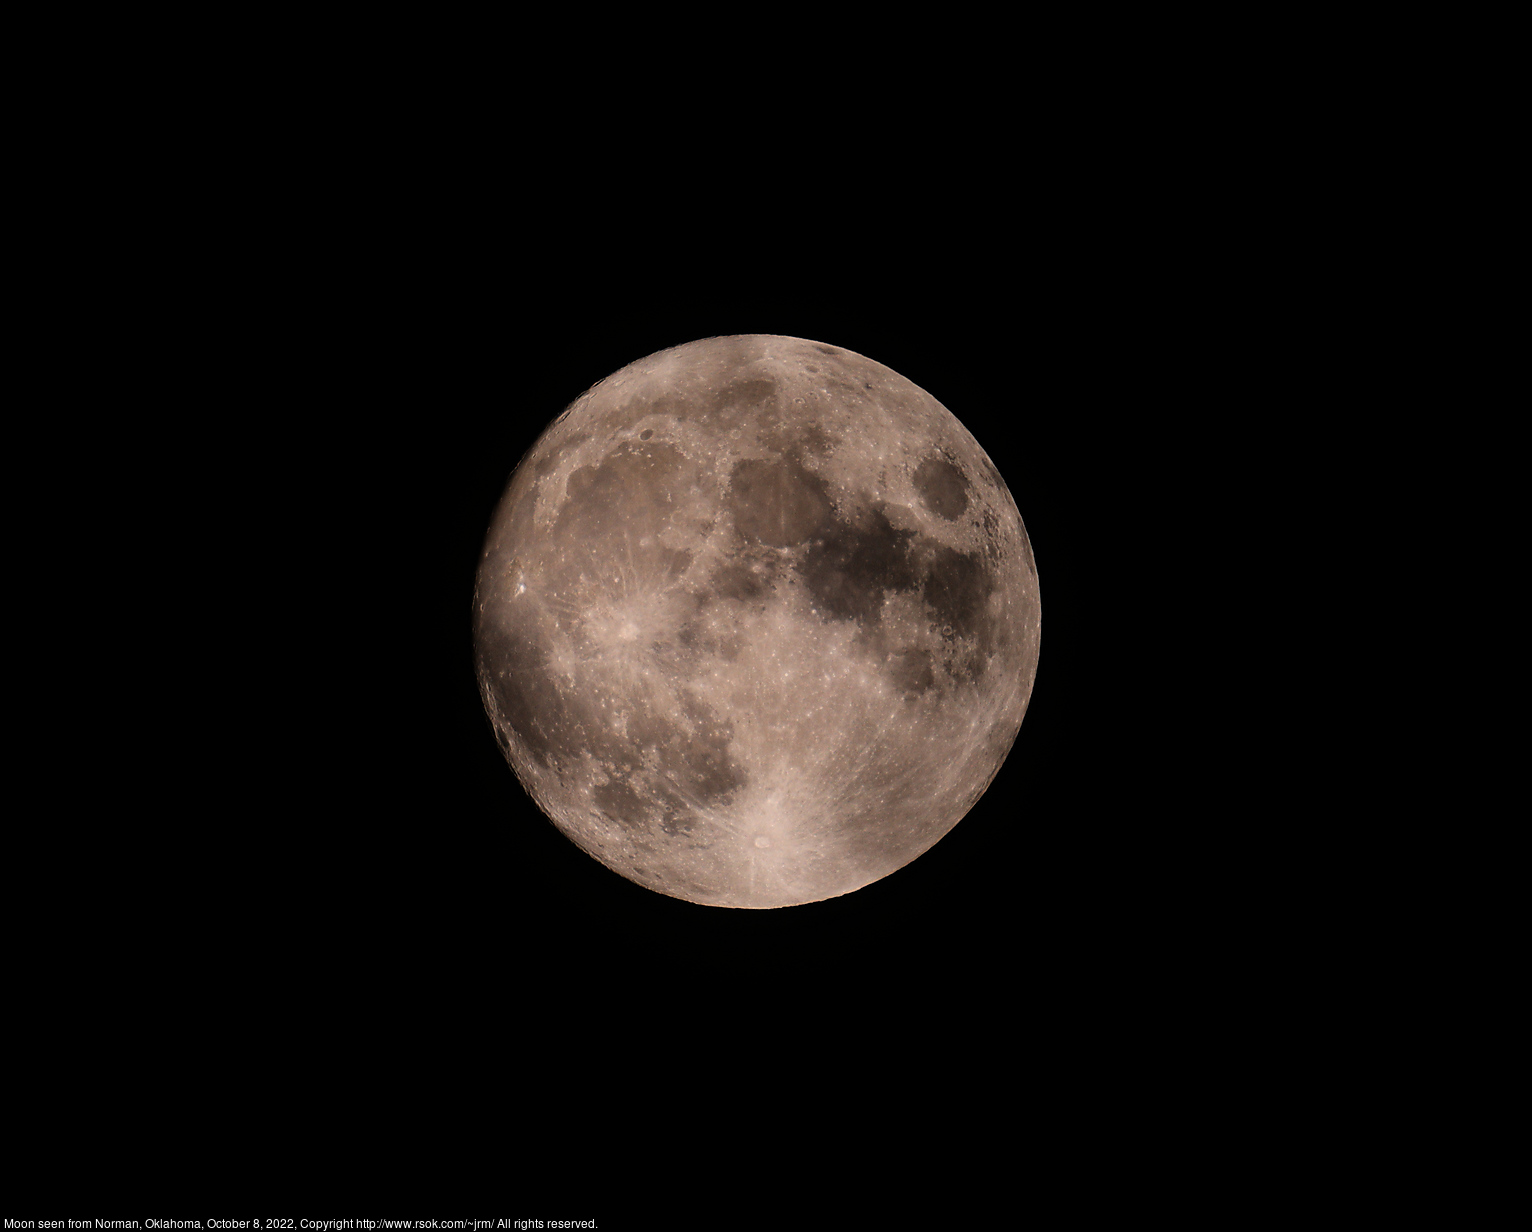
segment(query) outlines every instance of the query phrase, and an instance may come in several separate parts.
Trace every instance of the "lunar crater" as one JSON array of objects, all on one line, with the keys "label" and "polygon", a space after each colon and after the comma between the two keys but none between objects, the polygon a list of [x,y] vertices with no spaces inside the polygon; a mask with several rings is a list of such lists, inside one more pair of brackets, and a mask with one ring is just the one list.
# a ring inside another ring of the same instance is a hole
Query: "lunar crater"
[{"label": "lunar crater", "polygon": [[929,511],[948,521],[955,521],[965,513],[969,504],[967,479],[960,467],[942,456],[929,456],[919,464],[913,475],[913,481],[923,504]]}]

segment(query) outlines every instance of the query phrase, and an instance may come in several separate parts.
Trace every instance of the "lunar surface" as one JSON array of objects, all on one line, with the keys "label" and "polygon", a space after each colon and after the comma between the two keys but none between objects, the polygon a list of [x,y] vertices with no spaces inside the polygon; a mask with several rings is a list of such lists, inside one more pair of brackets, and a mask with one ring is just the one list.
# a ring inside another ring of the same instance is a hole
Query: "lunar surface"
[{"label": "lunar surface", "polygon": [[528,792],[565,835],[609,868],[654,891],[700,904],[763,909],[846,895],[887,875],[924,853],[967,813],[995,777],[1018,733],[1035,678],[1040,632],[1039,584],[1029,542],[1008,487],[976,440],[937,399],[881,364],[838,347],[784,336],[749,335],[700,340],[638,360],[590,389],[552,423],[518,466],[490,525],[475,584],[474,635],[479,689],[501,748]]}]

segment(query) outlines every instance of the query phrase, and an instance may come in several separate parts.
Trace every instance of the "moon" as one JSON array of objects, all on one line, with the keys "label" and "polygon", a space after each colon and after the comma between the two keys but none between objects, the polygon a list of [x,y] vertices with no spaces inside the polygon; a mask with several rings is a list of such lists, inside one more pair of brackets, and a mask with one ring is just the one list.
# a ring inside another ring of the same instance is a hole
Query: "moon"
[{"label": "moon", "polygon": [[910,863],[950,831],[988,788],[1017,737],[1036,676],[1040,628],[1039,582],[1029,541],[1011,492],[982,447],[942,403],[888,367],[840,347],[782,335],[740,335],[699,340],[642,358],[592,387],[553,421],[518,465],[492,518],[475,579],[473,638],[479,690],[498,743],[524,788],[567,838],[612,870],[658,893],[705,905],[773,909],[855,892]]}]

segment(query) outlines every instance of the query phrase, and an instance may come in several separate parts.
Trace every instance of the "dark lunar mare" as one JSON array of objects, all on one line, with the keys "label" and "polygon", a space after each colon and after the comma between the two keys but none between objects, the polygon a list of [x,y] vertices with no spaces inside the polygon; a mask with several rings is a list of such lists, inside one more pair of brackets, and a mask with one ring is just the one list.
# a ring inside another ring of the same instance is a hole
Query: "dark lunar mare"
[{"label": "dark lunar mare", "polygon": [[932,652],[924,647],[911,647],[891,654],[889,662],[889,674],[898,689],[905,697],[918,697],[930,691],[936,684]]},{"label": "dark lunar mare", "polygon": [[776,547],[790,547],[802,542],[815,532],[829,515],[831,507],[824,481],[804,468],[798,458],[789,455],[779,459],[744,459],[733,467],[725,504],[733,515],[736,529],[746,541]]},{"label": "dark lunar mare", "polygon": [[959,552],[944,545],[935,545],[922,585],[922,595],[940,623],[951,628],[959,636],[975,638],[981,650],[987,653],[992,648],[994,623],[988,618],[987,603],[995,588],[995,582],[979,555]]},{"label": "dark lunar mare", "polygon": [[855,621],[865,626],[877,623],[887,594],[915,589],[918,579],[909,551],[914,532],[893,527],[881,509],[872,508],[856,523],[838,518],[832,520],[811,543],[797,567],[809,591],[821,608],[835,618]]},{"label": "dark lunar mare", "polygon": [[678,450],[662,442],[623,442],[598,464],[573,470],[567,482],[567,495],[552,534],[553,544],[578,553],[587,544],[657,535],[671,520],[674,499],[686,495],[685,462]]},{"label": "dark lunar mare", "polygon": [[969,507],[969,483],[962,470],[952,462],[939,456],[925,458],[911,477],[923,503],[928,510],[949,521],[959,519]]}]

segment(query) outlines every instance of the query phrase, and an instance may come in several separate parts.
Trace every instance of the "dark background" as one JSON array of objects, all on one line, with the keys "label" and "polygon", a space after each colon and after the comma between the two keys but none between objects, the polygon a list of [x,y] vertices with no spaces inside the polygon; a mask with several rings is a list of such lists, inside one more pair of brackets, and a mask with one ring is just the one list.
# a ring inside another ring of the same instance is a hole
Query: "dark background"
[{"label": "dark background", "polygon": [[[1250,711],[1334,705],[1280,639],[1298,622],[1322,623],[1330,596],[1292,583],[1302,535],[1252,535],[1256,511],[1281,522],[1321,485],[1282,454],[1324,458],[1362,384],[1338,392],[1302,371],[1305,354],[1348,346],[1354,309],[1309,250],[1333,210],[1325,177],[1288,179],[1238,117],[1218,132],[1221,97],[1188,91],[1184,121],[1080,79],[1040,90],[1026,66],[934,107],[925,77],[869,54],[878,82],[855,112],[806,122],[729,113],[739,82],[690,99],[674,120],[620,128],[622,102],[576,125],[545,100],[406,99],[395,116],[348,92],[333,121],[301,103],[273,122],[280,80],[248,93],[249,125],[214,116],[206,138],[147,148],[160,125],[135,125],[112,166],[61,147],[97,177],[58,256],[79,252],[78,269],[49,275],[62,309],[28,306],[67,345],[41,413],[69,439],[50,459],[18,450],[15,470],[51,466],[42,513],[67,525],[60,584],[19,596],[67,632],[48,670],[64,703],[46,737],[68,747],[29,804],[20,790],[6,891],[10,988],[37,1045],[17,1044],[18,1064],[146,1088],[123,1109],[160,1102],[164,1077],[190,1076],[214,1102],[233,1074],[309,1118],[343,1078],[383,1098],[467,1096],[536,1137],[565,1108],[576,1159],[596,1170],[651,1130],[652,1111],[683,1102],[692,1138],[736,1136],[760,1109],[785,1108],[835,1142],[848,1106],[895,1126],[879,1162],[896,1177],[956,1130],[1006,1117],[1092,1161],[1138,1085],[1157,1085],[1127,1136],[1157,1142],[1186,1058],[1225,1055],[1284,1009],[1270,992],[1304,960],[1271,958],[1313,911],[1293,867],[1330,867],[1326,826],[1291,816],[1334,805],[1300,778],[1308,729],[1262,741]],[[652,894],[603,869],[540,818],[497,751],[475,691],[469,635],[473,569],[493,506],[518,458],[556,414],[594,381],[659,348],[734,331],[790,333],[857,350],[924,386],[968,426],[1010,485],[1034,545],[1044,606],[1040,665],[1028,715],[999,778],[966,819],[910,867],[842,899],[763,913],[706,908]],[[1002,1131],[992,1175],[1010,1176],[1017,1159]],[[1241,1060],[1237,1076],[1271,1065],[1264,1042]],[[170,111],[197,113],[197,98],[171,92]],[[466,80],[495,95],[499,70]]]}]

